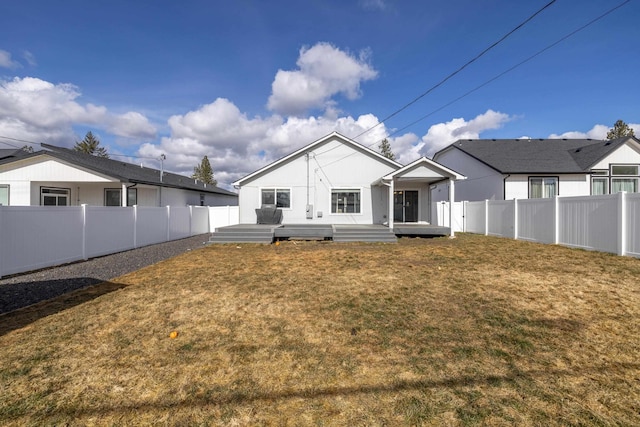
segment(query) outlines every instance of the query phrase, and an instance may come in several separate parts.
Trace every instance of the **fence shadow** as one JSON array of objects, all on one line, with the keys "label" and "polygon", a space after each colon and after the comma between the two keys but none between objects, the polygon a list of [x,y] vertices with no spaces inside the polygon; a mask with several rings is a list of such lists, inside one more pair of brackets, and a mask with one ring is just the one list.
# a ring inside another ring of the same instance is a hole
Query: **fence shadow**
[{"label": "fence shadow", "polygon": [[62,283],[51,283],[55,282],[62,282],[66,285],[75,286],[74,290],[45,300],[35,301],[31,298],[27,297],[9,304],[4,304],[0,309],[5,309],[0,315],[0,337],[12,331],[26,326],[40,319],[65,310],[126,287],[128,285],[91,278],[73,278],[75,279],[53,280],[3,285],[0,289],[0,301],[3,302],[12,296],[17,299],[22,297],[21,291],[25,291],[29,288],[34,289],[40,285],[49,286],[62,285]]}]

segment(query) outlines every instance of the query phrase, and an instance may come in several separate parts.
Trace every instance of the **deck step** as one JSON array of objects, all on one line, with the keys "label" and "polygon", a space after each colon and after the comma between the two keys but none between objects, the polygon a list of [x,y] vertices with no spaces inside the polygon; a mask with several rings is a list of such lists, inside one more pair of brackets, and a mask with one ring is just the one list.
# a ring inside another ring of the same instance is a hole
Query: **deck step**
[{"label": "deck step", "polygon": [[274,236],[272,229],[241,230],[220,230],[216,229],[214,233],[210,236],[209,243],[255,243],[270,244],[273,242]]},{"label": "deck step", "polygon": [[397,242],[397,237],[390,230],[383,228],[378,229],[350,227],[335,227],[333,235],[333,240],[336,242],[372,242],[395,243]]}]

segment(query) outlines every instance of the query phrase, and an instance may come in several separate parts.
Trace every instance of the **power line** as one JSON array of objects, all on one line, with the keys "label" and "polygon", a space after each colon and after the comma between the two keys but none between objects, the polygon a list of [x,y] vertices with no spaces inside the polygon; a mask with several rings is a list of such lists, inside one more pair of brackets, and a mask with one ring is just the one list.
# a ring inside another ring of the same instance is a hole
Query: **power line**
[{"label": "power line", "polygon": [[555,42],[549,45],[523,60],[476,87],[468,91],[462,95],[452,100],[405,126],[396,130],[387,136],[392,136],[412,126],[438,112],[466,97],[516,69],[564,41],[595,23],[631,1],[632,0],[626,0],[573,31],[564,36]]},{"label": "power line", "polygon": [[557,0],[552,0],[506,34],[463,65],[430,88],[402,107],[386,117],[375,125],[367,129],[353,138],[353,140],[369,132],[406,109],[439,87],[487,53],[525,25],[532,20],[539,14],[551,6]]}]

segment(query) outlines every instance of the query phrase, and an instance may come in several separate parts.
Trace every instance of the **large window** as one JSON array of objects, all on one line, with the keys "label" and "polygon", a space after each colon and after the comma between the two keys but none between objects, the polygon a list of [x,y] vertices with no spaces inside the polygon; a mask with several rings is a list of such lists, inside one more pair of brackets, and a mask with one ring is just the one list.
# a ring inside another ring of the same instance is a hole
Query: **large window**
[{"label": "large window", "polygon": [[361,211],[361,191],[358,189],[340,189],[338,190],[332,190],[331,197],[331,212],[335,214],[346,213],[354,213],[359,214]]},{"label": "large window", "polygon": [[627,192],[639,192],[640,170],[640,165],[610,165],[609,170],[593,170],[591,180],[591,195],[613,194],[624,191]]},{"label": "large window", "polygon": [[8,206],[9,204],[9,185],[0,185],[0,205],[3,206]]},{"label": "large window", "polygon": [[261,194],[261,205],[275,205],[279,208],[291,208],[291,189],[272,188],[270,189],[262,189]]},{"label": "large window", "polygon": [[558,193],[558,177],[530,177],[529,180],[529,198],[548,198],[555,197]]},{"label": "large window", "polygon": [[41,187],[41,205],[48,206],[68,206],[70,198],[70,189],[59,188],[45,187]]}]

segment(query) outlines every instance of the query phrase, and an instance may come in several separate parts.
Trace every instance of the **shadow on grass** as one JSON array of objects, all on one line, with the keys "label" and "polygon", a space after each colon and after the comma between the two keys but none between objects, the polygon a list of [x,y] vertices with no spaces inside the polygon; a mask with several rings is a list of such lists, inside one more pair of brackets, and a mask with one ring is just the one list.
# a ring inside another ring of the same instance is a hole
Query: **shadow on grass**
[{"label": "shadow on grass", "polygon": [[[38,320],[92,300],[101,296],[118,290],[128,286],[123,284],[115,283],[92,278],[73,278],[75,279],[53,280],[38,282],[20,283],[12,285],[3,285],[0,297],[9,301],[12,296],[21,300],[11,304],[3,304],[2,308],[11,307],[8,312],[0,313],[0,336],[28,325]],[[39,302],[26,298],[20,298],[24,295],[28,295],[28,287],[34,288],[40,286],[46,286],[59,289],[63,284],[67,286],[75,286],[75,290],[68,291],[64,294]],[[15,290],[21,290],[22,294]]]},{"label": "shadow on grass", "polygon": [[573,370],[556,369],[546,370],[517,370],[505,375],[460,376],[456,378],[450,378],[439,380],[405,380],[393,381],[387,384],[358,385],[354,386],[291,390],[286,390],[279,392],[262,393],[258,391],[243,392],[239,391],[220,391],[219,387],[181,401],[173,401],[169,400],[145,403],[137,402],[114,406],[108,405],[89,408],[80,408],[76,407],[68,409],[61,407],[54,411],[51,415],[68,416],[105,416],[115,413],[121,414],[127,411],[134,411],[138,414],[142,411],[164,410],[169,409],[176,410],[213,405],[242,405],[260,402],[272,402],[295,399],[310,399],[332,397],[344,397],[363,394],[392,393],[415,390],[421,390],[489,385],[494,386],[502,382],[511,383],[522,379],[526,380],[564,377],[566,378],[597,374],[605,374],[611,370],[635,372],[640,368],[640,363],[612,363],[598,366],[586,366],[582,368]]}]

